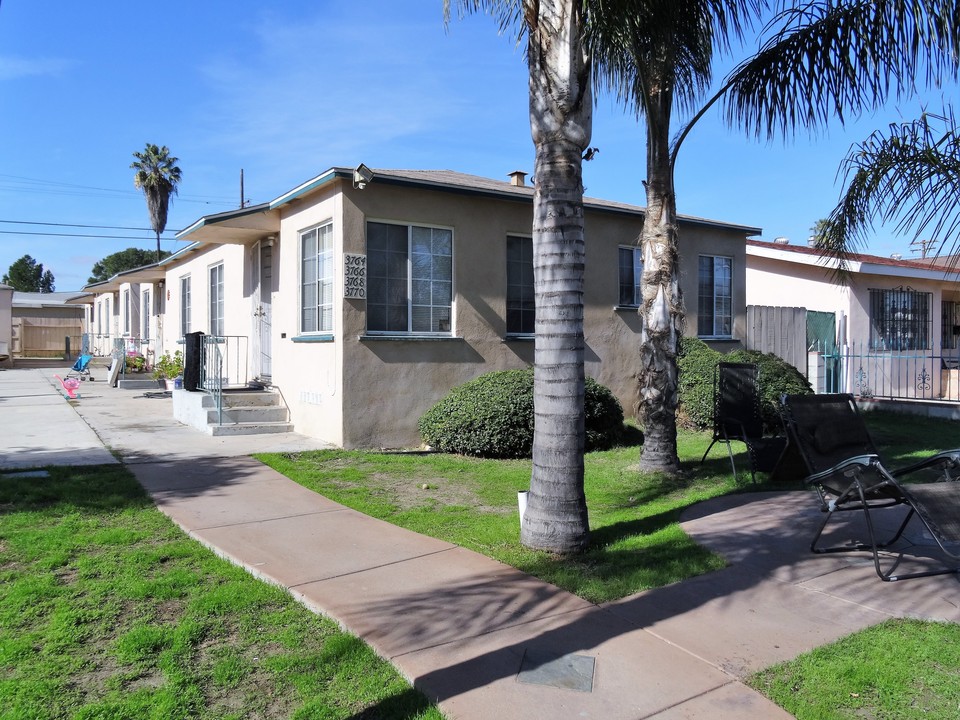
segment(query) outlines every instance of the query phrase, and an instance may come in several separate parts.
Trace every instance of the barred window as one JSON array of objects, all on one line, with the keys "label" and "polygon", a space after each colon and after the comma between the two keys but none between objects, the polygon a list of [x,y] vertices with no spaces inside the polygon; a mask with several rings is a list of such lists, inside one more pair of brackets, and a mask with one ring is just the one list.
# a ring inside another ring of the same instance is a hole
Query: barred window
[{"label": "barred window", "polygon": [[641,305],[641,279],[643,267],[641,248],[637,247],[621,247],[619,249],[619,294],[618,305],[632,307]]},{"label": "barred window", "polygon": [[732,337],[732,258],[717,256],[700,256],[698,268],[698,337]]},{"label": "barred window", "polygon": [[871,326],[870,349],[875,350],[909,351],[930,349],[930,341],[932,320],[930,311],[932,294],[901,287],[889,290],[870,289],[870,322]]}]

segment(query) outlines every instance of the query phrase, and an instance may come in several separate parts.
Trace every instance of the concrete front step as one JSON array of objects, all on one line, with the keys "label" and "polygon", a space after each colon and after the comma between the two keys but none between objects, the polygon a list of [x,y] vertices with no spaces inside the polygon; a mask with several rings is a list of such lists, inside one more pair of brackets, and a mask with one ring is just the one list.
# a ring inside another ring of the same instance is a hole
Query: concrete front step
[{"label": "concrete front step", "polygon": [[[271,423],[288,421],[288,412],[285,407],[277,406],[248,406],[242,407],[225,405],[222,412],[222,423]],[[216,409],[210,407],[207,411],[207,421],[211,424],[217,424],[221,419],[221,413]]]},{"label": "concrete front step", "polygon": [[289,421],[289,413],[278,392],[266,391],[225,391],[222,396],[223,407],[221,424],[221,414],[212,395],[175,389],[173,393],[174,417],[179,421],[214,436],[263,434],[293,432],[293,425]]},{"label": "concrete front step", "polygon": [[284,422],[239,422],[220,425],[212,424],[207,426],[208,433],[214,436],[221,436],[244,435],[261,434],[284,433],[293,431],[293,427],[292,423]]}]

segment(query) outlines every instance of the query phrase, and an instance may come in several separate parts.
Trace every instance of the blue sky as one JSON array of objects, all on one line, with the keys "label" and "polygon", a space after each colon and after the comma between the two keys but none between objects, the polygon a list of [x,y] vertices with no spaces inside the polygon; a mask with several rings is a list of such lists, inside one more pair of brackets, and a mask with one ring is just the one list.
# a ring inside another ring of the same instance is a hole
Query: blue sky
[{"label": "blue sky", "polygon": [[[88,4],[69,0],[2,0],[0,7],[0,274],[26,252],[55,274],[57,290],[79,290],[96,260],[127,247],[155,247],[151,231],[81,228],[76,225],[149,228],[143,196],[132,186],[131,155],[149,142],[169,146],[183,170],[183,182],[171,208],[163,249],[178,249],[172,234],[204,215],[239,207],[239,172],[244,169],[246,197],[254,203],[270,200],[332,166],[454,170],[503,180],[514,169],[532,170],[533,154],[527,115],[527,77],[522,51],[485,16],[456,19],[444,30],[441,0],[314,0],[203,2],[180,0],[152,3],[106,0]],[[724,128],[715,111],[702,122],[682,147],[677,179],[679,212],[762,228],[764,240],[784,236],[803,244],[813,223],[828,212],[838,196],[837,167],[851,144],[888,123],[920,114],[921,102],[914,99],[813,140],[803,135],[786,144],[759,142]],[[643,128],[610,97],[597,97],[592,144],[601,152],[583,168],[587,195],[642,205],[644,168]],[[910,258],[909,240],[880,227],[868,250],[880,254],[899,252]],[[932,110],[943,106],[942,92],[925,97]],[[84,237],[58,237],[50,233],[92,234]]]}]

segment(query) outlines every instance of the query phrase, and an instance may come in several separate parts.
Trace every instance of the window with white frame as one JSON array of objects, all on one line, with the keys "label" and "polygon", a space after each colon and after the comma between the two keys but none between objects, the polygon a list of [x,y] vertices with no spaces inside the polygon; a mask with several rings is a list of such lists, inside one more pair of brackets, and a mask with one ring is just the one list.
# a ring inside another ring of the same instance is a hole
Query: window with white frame
[{"label": "window with white frame", "polygon": [[224,336],[224,264],[220,263],[209,268],[209,326],[211,335]]},{"label": "window with white frame", "polygon": [[641,304],[641,279],[643,268],[641,248],[637,247],[628,247],[620,246],[619,251],[619,294],[618,305],[623,306],[636,307]]},{"label": "window with white frame", "polygon": [[192,316],[191,295],[191,276],[181,276],[179,280],[180,302],[180,332],[181,338],[191,332],[191,320]]},{"label": "window with white frame", "polygon": [[333,332],[334,296],[333,241],[333,223],[329,222],[323,225],[300,233],[301,275],[301,291],[300,296],[301,308],[300,333]]},{"label": "window with white frame", "polygon": [[698,274],[698,335],[702,337],[732,337],[732,259],[728,257],[700,255],[699,259]]},{"label": "window with white frame", "polygon": [[123,335],[129,335],[131,326],[130,321],[131,317],[130,294],[129,288],[123,291],[122,301],[123,323]]},{"label": "window with white frame", "polygon": [[507,285],[506,308],[506,332],[510,335],[532,335],[535,331],[535,299],[533,261],[533,238],[516,236],[507,236]]},{"label": "window with white frame", "polygon": [[908,288],[899,287],[890,290],[870,289],[870,350],[910,351],[930,349],[930,343],[932,319],[931,314],[932,293],[920,292]]},{"label": "window with white frame", "polygon": [[143,340],[149,340],[150,335],[151,295],[150,290],[146,289],[142,292],[141,329],[141,336]]},{"label": "window with white frame", "polygon": [[367,222],[368,289],[367,296],[367,331],[373,333],[404,333],[449,334],[452,330],[452,230],[443,228]]},{"label": "window with white frame", "polygon": [[97,303],[97,321],[96,319],[97,334],[103,334],[104,330],[103,315],[103,301]]}]

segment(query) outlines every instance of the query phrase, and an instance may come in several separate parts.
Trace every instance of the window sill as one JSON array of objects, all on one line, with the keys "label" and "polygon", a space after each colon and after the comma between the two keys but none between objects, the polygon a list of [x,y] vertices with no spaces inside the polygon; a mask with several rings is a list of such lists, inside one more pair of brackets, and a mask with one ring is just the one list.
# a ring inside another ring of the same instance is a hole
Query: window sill
[{"label": "window sill", "polygon": [[620,312],[636,312],[640,309],[640,305],[615,305],[613,310]]},{"label": "window sill", "polygon": [[335,339],[333,333],[328,333],[330,334],[301,335],[291,338],[291,341],[295,343],[325,343],[334,342]]},{"label": "window sill", "polygon": [[705,341],[713,341],[722,342],[727,341],[727,342],[736,340],[736,338],[731,335],[726,336],[704,335],[697,335],[698,339]]},{"label": "window sill", "polygon": [[531,342],[535,341],[535,334],[508,334],[503,337],[503,342]]},{"label": "window sill", "polygon": [[377,342],[381,341],[390,342],[463,342],[464,338],[456,336],[400,334],[391,334],[377,335],[365,334],[357,336],[360,342]]}]

